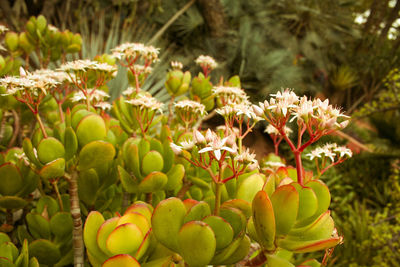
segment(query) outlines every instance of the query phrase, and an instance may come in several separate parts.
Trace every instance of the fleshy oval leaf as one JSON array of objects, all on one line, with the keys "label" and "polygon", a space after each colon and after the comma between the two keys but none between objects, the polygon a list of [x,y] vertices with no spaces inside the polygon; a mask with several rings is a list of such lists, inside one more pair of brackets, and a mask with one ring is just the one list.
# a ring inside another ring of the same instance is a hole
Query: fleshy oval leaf
[{"label": "fleshy oval leaf", "polygon": [[216,247],[216,241],[215,236],[213,231],[209,225],[203,222],[199,221],[192,221],[183,225],[178,234],[178,240],[179,250],[186,263],[190,266],[195,267],[202,267],[208,264],[212,259],[214,255]]}]

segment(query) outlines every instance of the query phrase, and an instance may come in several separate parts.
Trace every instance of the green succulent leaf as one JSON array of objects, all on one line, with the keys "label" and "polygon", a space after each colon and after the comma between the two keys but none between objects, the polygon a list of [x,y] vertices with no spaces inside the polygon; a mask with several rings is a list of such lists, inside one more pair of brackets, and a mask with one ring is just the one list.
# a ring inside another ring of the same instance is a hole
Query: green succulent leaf
[{"label": "green succulent leaf", "polygon": [[228,246],[233,240],[234,234],[233,229],[229,223],[227,221],[220,217],[214,215],[210,215],[210,216],[205,217],[202,221],[208,224],[212,229],[215,235],[216,241],[216,249],[217,251],[222,249]]},{"label": "green succulent leaf", "polygon": [[141,170],[143,175],[146,176],[151,173],[153,172],[157,172],[162,171],[162,170],[164,166],[164,161],[162,155],[157,151],[152,150],[145,154],[142,160]]},{"label": "green succulent leaf", "polygon": [[0,194],[5,196],[12,195],[16,194],[21,188],[23,186],[23,182],[19,169],[15,165],[10,162],[7,162],[1,165],[0,166]]},{"label": "green succulent leaf", "polygon": [[116,152],[114,147],[112,144],[102,141],[93,141],[93,142],[86,144],[81,150],[79,154],[79,170],[82,171],[87,170],[93,168],[100,168],[109,165],[114,158]]},{"label": "green succulent leaf", "polygon": [[211,215],[211,210],[209,206],[206,202],[202,201],[200,201],[191,207],[188,211],[184,219],[184,223],[186,223],[190,221],[198,220],[202,220],[205,217]]},{"label": "green succulent leaf", "polygon": [[154,171],[146,176],[140,183],[138,189],[140,192],[147,193],[156,192],[154,191],[162,190],[167,183],[168,181],[168,177],[164,173],[156,171]]},{"label": "green succulent leaf", "polygon": [[94,141],[103,140],[105,140],[107,135],[107,131],[105,123],[102,117],[96,114],[92,114],[87,116],[80,120],[80,121],[76,128],[76,135],[80,145],[83,146],[90,143]]},{"label": "green succulent leaf", "polygon": [[59,250],[56,245],[48,240],[42,239],[38,239],[29,244],[29,255],[36,258],[40,262],[38,263],[49,265],[53,265],[58,262],[61,258],[61,254]]},{"label": "green succulent leaf", "polygon": [[137,260],[133,257],[129,255],[125,254],[120,254],[122,255],[116,255],[112,257],[105,261],[102,267],[140,267],[140,265]]},{"label": "green succulent leaf", "polygon": [[272,204],[268,195],[265,191],[259,191],[256,195],[252,203],[254,225],[260,242],[262,246],[263,246],[267,249],[274,249],[274,244],[276,232],[276,225],[274,212]]},{"label": "green succulent leaf", "polygon": [[237,190],[237,198],[245,200],[251,203],[258,191],[262,190],[264,183],[265,182],[261,174],[256,173],[246,178],[239,186]]},{"label": "green succulent leaf", "polygon": [[49,221],[47,220],[39,214],[33,213],[28,213],[26,217],[28,228],[33,237],[37,239],[43,238],[46,239],[50,239],[51,234],[50,225]]},{"label": "green succulent leaf", "polygon": [[186,213],[186,209],[184,205],[180,199],[176,198],[169,198],[160,202],[155,209],[153,213],[152,220],[153,233],[159,242],[168,248],[176,252],[179,252],[177,236],[180,229],[183,224]]},{"label": "green succulent leaf", "polygon": [[202,267],[208,264],[212,259],[214,255],[216,247],[216,241],[215,236],[213,231],[209,225],[203,222],[199,221],[192,221],[183,225],[178,234],[178,241],[179,251],[182,256],[187,264],[192,267]]},{"label": "green succulent leaf", "polygon": [[63,145],[60,141],[53,137],[49,137],[41,140],[37,148],[37,151],[38,157],[41,163],[46,164],[60,158],[63,158],[65,155],[65,149]]},{"label": "green succulent leaf", "polygon": [[100,249],[97,243],[97,234],[99,229],[104,222],[104,218],[100,213],[96,211],[91,211],[93,212],[90,212],[85,222],[84,228],[83,231],[83,236],[84,242],[89,254],[93,255],[93,257],[102,263],[107,259],[107,255]]},{"label": "green succulent leaf", "polygon": [[273,206],[275,219],[276,223],[276,235],[286,235],[295,224],[299,207],[299,195],[295,188],[291,185],[284,185],[279,187],[278,187],[271,197],[271,201]]},{"label": "green succulent leaf", "polygon": [[55,160],[48,163],[39,171],[39,175],[45,179],[53,179],[58,178],[63,176],[65,172],[65,159],[63,158],[59,158]]}]

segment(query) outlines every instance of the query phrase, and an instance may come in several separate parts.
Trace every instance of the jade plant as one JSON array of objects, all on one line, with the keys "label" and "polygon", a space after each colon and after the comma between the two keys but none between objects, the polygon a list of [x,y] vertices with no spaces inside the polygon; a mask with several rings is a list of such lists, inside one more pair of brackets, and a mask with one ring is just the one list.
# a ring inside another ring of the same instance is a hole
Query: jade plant
[{"label": "jade plant", "polygon": [[[29,19],[24,33],[8,33],[5,40],[10,57],[0,59],[1,102],[7,103],[0,110],[2,151],[0,155],[0,210],[6,220],[0,229],[10,235],[0,234],[0,260],[9,266],[68,265],[82,266],[88,262],[94,266],[215,266],[236,264],[240,266],[294,266],[294,253],[326,251],[321,264],[316,258],[305,261],[299,266],[320,266],[327,263],[334,247],[342,242],[329,211],[331,196],[328,188],[320,178],[328,168],[335,166],[351,156],[351,150],[333,145],[317,148],[306,155],[317,163],[317,174],[304,170],[302,163],[302,152],[323,136],[345,127],[349,120],[340,110],[319,99],[300,98],[291,90],[280,91],[258,106],[251,103],[237,76],[213,84],[211,74],[218,65],[210,56],[199,56],[196,62],[202,70],[195,78],[178,62],[173,62],[164,84],[171,98],[166,105],[141,88],[158,59],[159,49],[139,43],[126,43],[116,47],[112,52],[95,58],[66,61],[66,54],[80,50],[80,36],[66,31],[62,32],[48,25],[43,16]],[[243,142],[256,125],[268,123],[267,130],[274,142],[276,152],[260,160]],[[127,68],[131,87],[110,104],[108,82],[117,76],[117,63]],[[295,167],[289,166],[278,154],[278,147],[285,140],[295,156]],[[220,115],[225,122],[214,130],[204,127],[203,120]],[[38,56],[41,69],[35,71],[29,59],[33,52]],[[22,63],[5,70],[2,62],[18,59]],[[288,133],[297,126],[297,136],[292,140]],[[52,69],[47,68],[59,58],[62,64]]]}]

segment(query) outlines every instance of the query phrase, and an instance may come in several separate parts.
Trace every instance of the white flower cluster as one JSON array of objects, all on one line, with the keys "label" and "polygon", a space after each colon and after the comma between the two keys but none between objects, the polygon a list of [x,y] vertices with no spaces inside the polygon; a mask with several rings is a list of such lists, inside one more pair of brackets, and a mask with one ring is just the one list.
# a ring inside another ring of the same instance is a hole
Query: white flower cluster
[{"label": "white flower cluster", "polygon": [[335,157],[339,158],[338,159],[346,157],[346,158],[350,158],[352,155],[352,151],[349,149],[343,146],[339,146],[335,143],[331,143],[333,144],[328,143],[321,147],[318,147],[311,151],[312,152],[305,155],[311,160],[312,160],[316,158],[321,158],[325,157],[328,158],[333,162],[335,161]]},{"label": "white flower cluster", "polygon": [[113,49],[112,48],[113,56],[115,57],[121,60],[121,59],[126,58],[131,58],[136,59],[136,58],[141,56],[142,57],[147,61],[152,62],[156,62],[158,59],[159,49],[152,46],[145,46],[144,44],[140,43],[125,43],[120,45]]},{"label": "white flower cluster", "polygon": [[248,97],[244,90],[238,87],[220,86],[215,86],[213,89],[213,94],[223,102],[223,104],[238,104],[244,102],[248,103]]},{"label": "white flower cluster", "polygon": [[115,65],[111,65],[106,63],[102,63],[95,61],[94,61],[86,59],[82,60],[78,60],[67,62],[60,66],[59,70],[64,71],[67,73],[85,72],[86,71],[90,70],[102,72],[109,74],[113,74],[117,71],[117,67]]},{"label": "white flower cluster", "polygon": [[[349,117],[341,113],[340,109],[336,108],[329,104],[329,100],[322,101],[319,99],[310,100],[305,96],[300,98],[292,91],[287,89],[287,90],[270,95],[273,96],[270,100],[266,100],[258,105],[253,105],[253,110],[257,115],[267,117],[270,121],[273,118],[284,118],[284,122],[291,115],[293,116],[291,121],[297,118],[298,122],[303,122],[311,127],[321,130],[332,129],[340,129],[344,128],[348,125],[349,121],[347,120]],[[339,122],[338,118],[343,118],[343,121]]]},{"label": "white flower cluster", "polygon": [[248,118],[248,119],[252,119],[257,122],[264,119],[258,116],[257,116],[250,106],[249,102],[245,101],[244,102],[237,104],[228,104],[218,109],[216,109],[216,112],[225,118],[228,118],[234,116],[239,116],[237,117],[244,116]]},{"label": "white flower cluster", "polygon": [[39,69],[33,72],[34,75],[38,75],[44,77],[50,78],[57,81],[61,83],[65,81],[72,82],[70,76],[71,75],[75,75],[73,74],[68,75],[68,74],[62,71],[56,71],[48,69]]},{"label": "white flower cluster", "polygon": [[[86,92],[87,96],[88,95],[90,103],[91,102],[101,102],[110,97],[107,93],[101,90],[93,89],[87,89]],[[87,99],[85,95],[82,91],[80,91],[75,93],[71,99],[72,102],[76,102]]]},{"label": "white flower cluster", "polygon": [[242,152],[242,153],[235,156],[235,161],[237,161],[246,164],[257,164],[258,167],[258,161],[256,159],[256,154],[250,152],[250,151],[247,147],[247,149]]},{"label": "white flower cluster", "polygon": [[134,67],[134,71],[139,74],[150,74],[153,70],[153,68],[152,67],[143,65],[135,64]]},{"label": "white flower cluster", "polygon": [[153,97],[148,95],[140,95],[133,99],[127,100],[126,101],[126,102],[132,105],[137,107],[141,110],[147,109],[152,110],[157,110],[162,113],[161,107],[163,106],[163,103],[160,102]]},{"label": "white flower cluster", "polygon": [[45,75],[34,73],[26,73],[23,70],[24,76],[18,77],[14,76],[10,76],[0,79],[0,83],[6,90],[6,95],[14,95],[18,92],[22,90],[27,90],[35,96],[38,96],[40,92],[47,94],[47,91],[56,86],[60,83],[59,82]]},{"label": "white flower cluster", "polygon": [[222,138],[214,132],[208,129],[205,135],[205,137],[200,131],[196,130],[193,133],[193,140],[187,140],[180,143],[180,146],[172,143],[170,145],[175,154],[179,155],[183,150],[191,150],[195,144],[199,146],[204,147],[197,152],[199,153],[212,152],[217,160],[220,160],[222,155],[222,151],[227,151],[234,155],[238,154],[237,153],[237,146],[235,141],[236,137],[232,135]]},{"label": "white flower cluster", "polygon": [[195,101],[189,100],[183,100],[179,101],[174,104],[175,108],[178,112],[182,112],[182,111],[191,113],[192,114],[196,114],[202,116],[206,114],[205,107],[204,105]]},{"label": "white flower cluster", "polygon": [[215,69],[218,65],[215,60],[211,57],[210,56],[200,55],[195,61],[195,63],[199,65],[203,68],[207,68],[211,70]]}]

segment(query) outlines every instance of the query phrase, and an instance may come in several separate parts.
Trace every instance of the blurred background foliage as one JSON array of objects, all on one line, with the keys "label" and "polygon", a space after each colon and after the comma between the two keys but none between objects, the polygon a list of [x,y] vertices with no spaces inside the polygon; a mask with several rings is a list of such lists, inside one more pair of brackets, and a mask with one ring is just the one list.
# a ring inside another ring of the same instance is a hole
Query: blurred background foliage
[{"label": "blurred background foliage", "polygon": [[[161,61],[156,67],[146,83],[147,88],[164,102],[168,97],[166,90],[162,90],[169,61],[178,59],[190,72],[200,71],[192,61],[201,54],[212,55],[220,65],[213,73],[213,80],[217,82],[222,75],[228,77],[239,74],[243,87],[251,94],[254,102],[263,99],[270,93],[285,87],[293,88],[299,93],[325,98],[342,107],[355,118],[346,133],[355,143],[349,142],[355,152],[367,150],[356,155],[338,169],[327,172],[322,178],[332,190],[332,210],[340,232],[345,236],[345,243],[336,250],[330,262],[331,266],[398,266],[400,258],[400,188],[399,184],[400,174],[399,148],[400,134],[400,75],[398,71],[400,48],[399,20],[400,0],[214,0],[89,0],[85,1],[59,0],[38,1],[34,0],[0,0],[0,22],[15,31],[21,30],[30,16],[44,15],[50,23],[60,28],[80,33],[84,42],[81,56],[91,58],[108,52],[118,44],[125,42],[144,42],[161,48]],[[125,73],[118,72],[119,77],[110,84],[112,98],[116,97],[128,86]],[[336,136],[333,141],[344,142]]]}]

